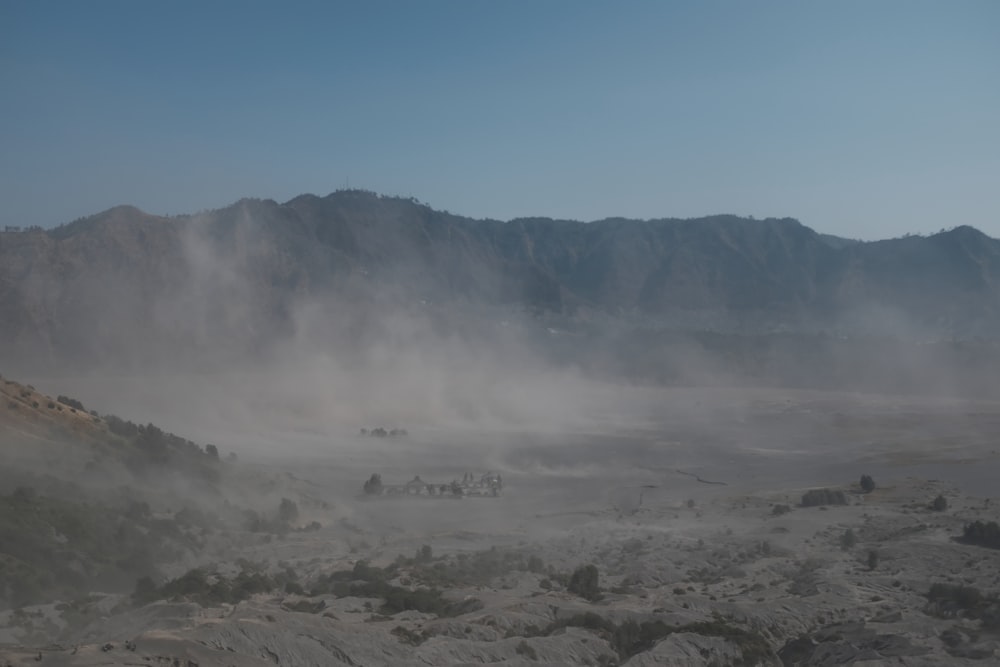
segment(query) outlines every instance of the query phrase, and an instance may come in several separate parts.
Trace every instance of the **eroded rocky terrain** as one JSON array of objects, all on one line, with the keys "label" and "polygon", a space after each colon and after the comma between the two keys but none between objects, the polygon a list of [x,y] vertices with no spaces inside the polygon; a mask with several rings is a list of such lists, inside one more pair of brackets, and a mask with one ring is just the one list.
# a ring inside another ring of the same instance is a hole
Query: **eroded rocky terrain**
[{"label": "eroded rocky terrain", "polygon": [[[969,524],[997,521],[997,509],[975,480],[998,461],[988,442],[989,407],[963,404],[914,405],[898,399],[761,394],[737,412],[716,411],[713,440],[694,447],[695,418],[580,434],[483,434],[478,443],[441,433],[375,440],[279,463],[266,457],[230,465],[295,500],[296,511],[285,530],[235,525],[213,530],[196,569],[179,561],[130,593],[101,593],[45,605],[27,605],[0,613],[0,664],[158,665],[329,665],[478,664],[703,665],[991,664],[998,655],[1000,551],[960,540]],[[367,497],[361,484],[374,469],[402,484],[418,472],[425,479],[456,480],[472,467],[502,469],[506,485],[500,498]],[[812,451],[799,451],[812,420],[830,420],[824,401],[837,400],[842,410],[833,429],[879,434],[884,445],[870,439],[825,450],[820,434]],[[726,442],[749,419],[758,425],[773,420],[770,449]],[[959,408],[970,425],[937,450],[920,440],[932,421],[945,430],[958,423]],[[803,506],[804,493],[828,487],[826,505]],[[858,481],[870,471],[876,488],[866,493]],[[939,479],[909,474],[938,465]]]}]

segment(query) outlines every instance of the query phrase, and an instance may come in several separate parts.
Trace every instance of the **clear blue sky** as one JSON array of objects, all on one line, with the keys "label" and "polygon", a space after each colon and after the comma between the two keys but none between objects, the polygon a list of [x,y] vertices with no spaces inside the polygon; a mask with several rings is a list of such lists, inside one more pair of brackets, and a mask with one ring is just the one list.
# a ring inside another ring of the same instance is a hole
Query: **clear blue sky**
[{"label": "clear blue sky", "polygon": [[224,206],[246,195],[284,201],[306,191],[322,195],[347,185],[416,198],[462,215],[503,219],[533,215],[590,220],[606,217],[689,217],[718,213],[794,217],[820,231],[870,240],[968,223],[1000,238],[1000,2],[894,0],[618,2],[564,0],[287,2],[190,2],[1,0],[0,13],[0,224],[52,226],[126,202],[163,215]]}]

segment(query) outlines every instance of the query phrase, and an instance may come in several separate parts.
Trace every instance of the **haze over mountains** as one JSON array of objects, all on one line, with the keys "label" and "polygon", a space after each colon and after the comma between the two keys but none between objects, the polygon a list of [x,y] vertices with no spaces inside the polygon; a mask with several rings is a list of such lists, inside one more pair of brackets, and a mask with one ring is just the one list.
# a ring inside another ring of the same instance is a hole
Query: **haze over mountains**
[{"label": "haze over mountains", "polygon": [[[996,654],[996,577],[982,546],[952,539],[996,530],[992,506],[955,487],[995,489],[1000,360],[998,294],[1000,243],[967,226],[934,235],[864,243],[822,235],[790,219],[605,220],[589,223],[547,220],[476,221],[433,210],[417,201],[346,190],[279,203],[254,199],[193,216],[157,217],[124,205],[52,230],[5,231],[0,237],[0,431],[4,457],[0,471],[0,652],[2,664],[311,664],[818,664],[904,656],[935,666],[950,657],[986,661]],[[431,493],[474,471],[495,471],[512,492],[487,496]],[[380,425],[407,429],[399,438],[360,437],[359,430]],[[363,494],[375,473],[406,494]],[[966,610],[948,605],[967,597],[977,602]],[[831,507],[810,507],[816,493]]]},{"label": "haze over mountains", "polygon": [[[857,242],[821,234],[790,218],[757,220],[725,215],[694,219],[569,221],[534,218],[509,221],[475,220],[435,210],[414,200],[345,189],[323,197],[303,195],[284,203],[246,199],[225,208],[193,215],[158,217],[124,205],[50,230],[0,231],[0,337],[5,365],[60,368],[125,367],[232,362],[272,355],[286,344],[372,353],[372,341],[485,340],[501,346],[529,338],[554,355],[577,365],[625,368],[620,349],[680,335],[714,336],[761,337],[888,337],[908,344],[997,338],[1000,333],[1000,242],[964,225],[929,237],[915,236],[875,242]],[[615,339],[613,363],[590,343]]]}]

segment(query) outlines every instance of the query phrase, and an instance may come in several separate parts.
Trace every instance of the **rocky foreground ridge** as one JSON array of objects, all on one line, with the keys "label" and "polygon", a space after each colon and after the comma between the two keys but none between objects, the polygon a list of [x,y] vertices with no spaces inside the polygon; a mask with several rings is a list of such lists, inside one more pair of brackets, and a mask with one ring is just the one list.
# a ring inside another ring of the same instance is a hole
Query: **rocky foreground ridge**
[{"label": "rocky foreground ridge", "polygon": [[[677,503],[657,498],[631,513],[594,512],[557,539],[478,551],[474,547],[438,553],[428,545],[408,555],[388,556],[407,542],[367,546],[365,529],[353,525],[352,540],[334,535],[345,526],[292,536],[250,552],[261,559],[236,566],[207,566],[162,588],[126,596],[95,595],[83,600],[4,611],[0,664],[103,665],[297,665],[470,664],[711,665],[988,664],[996,657],[1000,616],[997,551],[961,541],[964,526],[996,514],[987,501],[963,497],[940,484],[913,479],[865,494],[855,487],[831,490],[829,505],[802,507],[799,491],[755,496],[718,495],[703,501]],[[585,575],[588,566],[596,568],[596,580]],[[237,580],[248,589],[235,595]],[[255,576],[260,590],[247,583]]]}]

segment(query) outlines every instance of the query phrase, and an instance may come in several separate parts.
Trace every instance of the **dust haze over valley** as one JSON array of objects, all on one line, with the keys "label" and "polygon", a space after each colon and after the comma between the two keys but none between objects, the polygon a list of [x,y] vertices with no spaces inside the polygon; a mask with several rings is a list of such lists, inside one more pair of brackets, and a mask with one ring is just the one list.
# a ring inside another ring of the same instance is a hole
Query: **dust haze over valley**
[{"label": "dust haze over valley", "polygon": [[1000,584],[992,500],[1000,467],[999,242],[969,227],[870,244],[824,236],[791,219],[606,220],[589,223],[535,219],[502,222],[462,218],[408,199],[345,190],[287,201],[251,200],[191,216],[158,217],[124,206],[50,230],[0,231],[0,309],[3,472],[0,476],[0,658],[10,664],[330,664],[878,664],[985,664],[996,655]]},{"label": "dust haze over valley", "polygon": [[440,665],[749,666],[996,664],[1000,649],[1000,239],[996,178],[1000,141],[999,5],[989,0],[845,2],[400,2],[0,2],[0,664],[192,667]]},{"label": "dust haze over valley", "polygon": [[[268,453],[278,440],[285,455],[297,452],[288,435],[300,432],[305,454],[322,452],[370,424],[407,425],[425,433],[476,432],[561,434],[656,428],[680,420],[702,430],[720,421],[738,422],[781,396],[839,396],[848,404],[865,404],[886,393],[968,407],[997,397],[1000,243],[970,228],[876,243],[831,240],[791,220],[750,220],[726,216],[697,220],[569,222],[545,220],[475,221],[434,210],[415,201],[348,189],[320,198],[305,194],[285,204],[253,199],[194,216],[160,218],[123,206],[53,230],[1,233],[6,372],[106,408],[242,454]],[[746,440],[771,438],[766,425],[757,425]],[[698,396],[676,407],[677,395]]]}]

